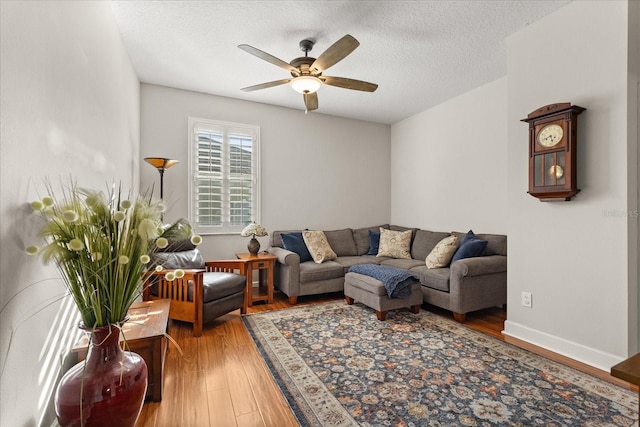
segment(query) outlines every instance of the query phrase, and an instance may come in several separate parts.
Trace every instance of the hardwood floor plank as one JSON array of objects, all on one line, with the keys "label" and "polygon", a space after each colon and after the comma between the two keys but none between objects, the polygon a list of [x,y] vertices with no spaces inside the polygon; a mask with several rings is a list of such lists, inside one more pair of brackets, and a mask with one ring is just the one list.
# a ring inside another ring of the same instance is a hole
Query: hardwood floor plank
[{"label": "hardwood floor plank", "polygon": [[257,405],[265,426],[270,427],[279,427],[285,425],[296,425],[297,422],[284,398],[253,343],[239,348],[241,354],[244,368],[252,388]]},{"label": "hardwood floor plank", "polygon": [[[261,414],[257,411],[248,413],[241,416],[237,417],[237,423],[238,427],[264,427],[264,424],[262,420]],[[281,424],[279,426],[283,427],[287,424]]]},{"label": "hardwood floor plank", "polygon": [[240,352],[241,349],[237,347],[224,346],[225,368],[225,373],[227,377],[227,381],[235,415],[238,416],[257,411],[258,409],[251,386],[244,369],[242,359]]},{"label": "hardwood floor plank", "polygon": [[208,400],[208,405],[210,417],[209,422],[209,427],[233,427],[237,425],[230,394],[228,388],[224,387],[225,388],[217,388],[208,392],[207,394]]},{"label": "hardwood floor plank", "polygon": [[205,360],[204,365],[204,373],[207,391],[212,391],[221,389],[228,390],[228,386],[227,377],[225,371],[225,360],[223,351],[224,345],[224,336],[220,334],[206,333],[200,338],[205,342],[204,350],[206,354],[202,356]]}]

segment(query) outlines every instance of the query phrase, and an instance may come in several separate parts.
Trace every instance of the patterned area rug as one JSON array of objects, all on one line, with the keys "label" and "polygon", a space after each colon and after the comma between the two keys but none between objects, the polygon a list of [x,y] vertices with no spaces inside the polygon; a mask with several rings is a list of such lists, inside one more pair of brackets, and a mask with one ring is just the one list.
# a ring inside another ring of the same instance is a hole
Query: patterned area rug
[{"label": "patterned area rug", "polygon": [[635,393],[528,352],[423,310],[417,315],[405,310],[392,311],[384,322],[378,321],[372,310],[359,304],[348,306],[343,301],[248,315],[242,319],[299,422],[303,426],[598,426],[638,426],[638,399]]}]

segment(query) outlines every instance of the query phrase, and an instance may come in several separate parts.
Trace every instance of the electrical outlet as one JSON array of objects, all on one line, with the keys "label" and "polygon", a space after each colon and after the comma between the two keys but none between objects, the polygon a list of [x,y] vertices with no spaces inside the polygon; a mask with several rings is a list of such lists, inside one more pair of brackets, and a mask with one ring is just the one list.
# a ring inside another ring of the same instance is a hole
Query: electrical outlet
[{"label": "electrical outlet", "polygon": [[521,305],[525,307],[532,308],[532,294],[529,292],[522,292],[521,295]]}]

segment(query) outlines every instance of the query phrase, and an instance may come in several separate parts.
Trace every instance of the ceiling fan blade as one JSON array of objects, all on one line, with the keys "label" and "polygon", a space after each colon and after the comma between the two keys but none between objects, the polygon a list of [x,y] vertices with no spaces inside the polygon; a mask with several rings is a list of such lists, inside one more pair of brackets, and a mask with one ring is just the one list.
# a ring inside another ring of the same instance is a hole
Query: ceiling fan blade
[{"label": "ceiling fan blade", "polygon": [[334,65],[343,59],[359,46],[359,42],[353,37],[347,34],[324,51],[314,62],[309,68],[312,75],[317,75]]},{"label": "ceiling fan blade", "polygon": [[314,92],[313,93],[303,94],[305,106],[307,111],[310,111],[318,109],[318,99],[317,94],[318,93]]},{"label": "ceiling fan blade", "polygon": [[282,60],[263,51],[246,44],[242,44],[237,47],[259,58],[271,63],[284,69],[290,72],[296,76],[300,76],[300,71],[296,68],[292,66],[288,63]]},{"label": "ceiling fan blade", "polygon": [[290,77],[289,79],[285,79],[274,81],[264,83],[256,85],[243,88],[240,90],[247,92],[263,89],[272,87],[277,86],[288,83],[292,80]]},{"label": "ceiling fan blade", "polygon": [[348,78],[338,77],[324,76],[319,77],[325,84],[337,87],[368,92],[374,92],[378,88],[377,84],[367,82]]}]

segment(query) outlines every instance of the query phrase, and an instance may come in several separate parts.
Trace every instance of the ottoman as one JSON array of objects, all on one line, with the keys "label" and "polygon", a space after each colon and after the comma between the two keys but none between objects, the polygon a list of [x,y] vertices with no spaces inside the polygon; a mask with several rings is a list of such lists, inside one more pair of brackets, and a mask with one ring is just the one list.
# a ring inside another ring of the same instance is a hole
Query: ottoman
[{"label": "ottoman", "polygon": [[353,272],[348,272],[345,276],[345,280],[344,291],[346,302],[350,305],[357,301],[375,310],[378,320],[384,321],[389,310],[404,308],[410,308],[412,313],[418,313],[422,302],[422,295],[420,282],[416,280],[411,286],[411,295],[407,298],[389,298],[383,283],[373,277]]}]

